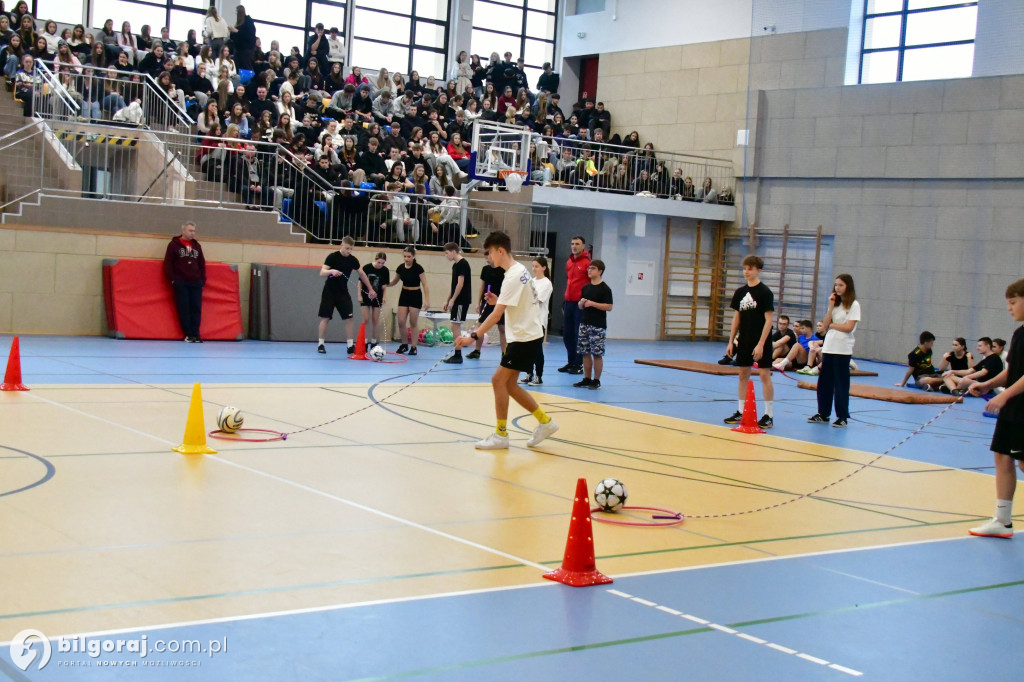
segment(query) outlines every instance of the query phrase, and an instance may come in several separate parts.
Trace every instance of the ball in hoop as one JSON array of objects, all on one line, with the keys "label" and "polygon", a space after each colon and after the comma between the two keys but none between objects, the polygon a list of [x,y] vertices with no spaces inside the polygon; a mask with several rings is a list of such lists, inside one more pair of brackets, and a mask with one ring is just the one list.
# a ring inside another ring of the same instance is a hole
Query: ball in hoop
[{"label": "ball in hoop", "polygon": [[511,193],[519,193],[525,181],[526,175],[524,172],[515,170],[498,170],[499,177],[504,183],[507,189]]}]

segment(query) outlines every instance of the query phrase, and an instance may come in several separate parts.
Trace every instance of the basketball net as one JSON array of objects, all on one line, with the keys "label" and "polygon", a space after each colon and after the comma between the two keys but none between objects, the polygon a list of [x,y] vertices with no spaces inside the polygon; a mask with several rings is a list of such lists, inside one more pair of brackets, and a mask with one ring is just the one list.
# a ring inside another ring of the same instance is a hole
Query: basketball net
[{"label": "basketball net", "polygon": [[519,193],[525,180],[525,173],[514,170],[499,170],[499,176],[504,182],[507,189],[510,193]]}]

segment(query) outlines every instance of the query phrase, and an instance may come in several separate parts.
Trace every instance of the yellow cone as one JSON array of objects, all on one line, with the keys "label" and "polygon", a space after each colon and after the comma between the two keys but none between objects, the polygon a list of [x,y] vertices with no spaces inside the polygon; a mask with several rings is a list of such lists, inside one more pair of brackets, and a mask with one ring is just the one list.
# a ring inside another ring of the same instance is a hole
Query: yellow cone
[{"label": "yellow cone", "polygon": [[216,451],[206,446],[206,437],[205,424],[200,384],[195,382],[191,398],[185,431],[183,444],[171,450],[187,455],[200,454],[216,454]]}]

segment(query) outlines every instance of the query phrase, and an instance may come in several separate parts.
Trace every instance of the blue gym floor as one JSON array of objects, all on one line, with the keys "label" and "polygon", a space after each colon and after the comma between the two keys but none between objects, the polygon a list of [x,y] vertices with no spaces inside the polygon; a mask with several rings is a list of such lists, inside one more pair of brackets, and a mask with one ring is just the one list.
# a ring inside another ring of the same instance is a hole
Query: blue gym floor
[{"label": "blue gym floor", "polygon": [[[227,640],[228,650],[218,655],[185,657],[202,665],[184,670],[159,666],[102,668],[88,654],[61,653],[61,661],[89,664],[23,672],[13,666],[6,646],[0,648],[0,679],[349,680],[564,680],[576,677],[630,680],[836,679],[935,680],[1020,679],[1024,657],[1012,644],[1024,631],[1024,547],[1021,542],[965,537],[957,539],[812,554],[634,575],[615,575],[613,585],[576,589],[539,580],[528,586],[359,604],[138,629],[108,638]],[[34,336],[21,338],[23,376],[29,386],[105,384],[167,385],[258,383],[379,385],[416,379],[431,383],[487,383],[497,360],[496,348],[485,347],[483,360],[458,366],[436,364],[450,349],[422,348],[419,356],[400,364],[347,361],[343,346],[329,345],[326,357],[317,355],[313,344],[249,342],[192,344]],[[851,427],[842,430],[810,425],[804,419],[815,411],[815,393],[797,388],[794,380],[775,374],[775,436],[881,454],[913,433],[891,456],[991,476],[992,462],[988,448],[993,422],[982,415],[984,402],[975,398],[953,407],[923,431],[915,432],[946,406],[896,404],[853,398]],[[547,345],[545,383],[534,391],[715,425],[736,409],[736,379],[633,364],[634,358],[718,360],[722,344],[610,342],[600,391],[572,388],[577,377],[556,372],[565,357],[559,338]],[[890,387],[904,374],[900,366],[860,362],[860,367],[880,374],[856,381]],[[983,518],[991,513],[994,496],[959,500],[958,506]],[[148,662],[181,662],[181,655],[151,653]],[[18,589],[18,576],[3,573],[4,592]],[[467,445],[487,432],[464,434]],[[9,349],[11,337],[0,336],[0,348]]]}]

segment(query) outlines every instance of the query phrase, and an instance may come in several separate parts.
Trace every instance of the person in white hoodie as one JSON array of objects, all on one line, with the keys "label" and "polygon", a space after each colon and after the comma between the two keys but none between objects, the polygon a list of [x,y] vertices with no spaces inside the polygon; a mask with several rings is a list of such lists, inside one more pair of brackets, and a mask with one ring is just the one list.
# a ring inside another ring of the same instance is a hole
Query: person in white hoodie
[{"label": "person in white hoodie", "polygon": [[408,243],[414,244],[418,242],[419,236],[419,221],[415,218],[411,217],[409,209],[410,197],[403,191],[401,185],[395,184],[389,186],[389,199],[392,215],[391,219],[394,227],[396,239],[400,242],[406,242],[408,237]]}]

